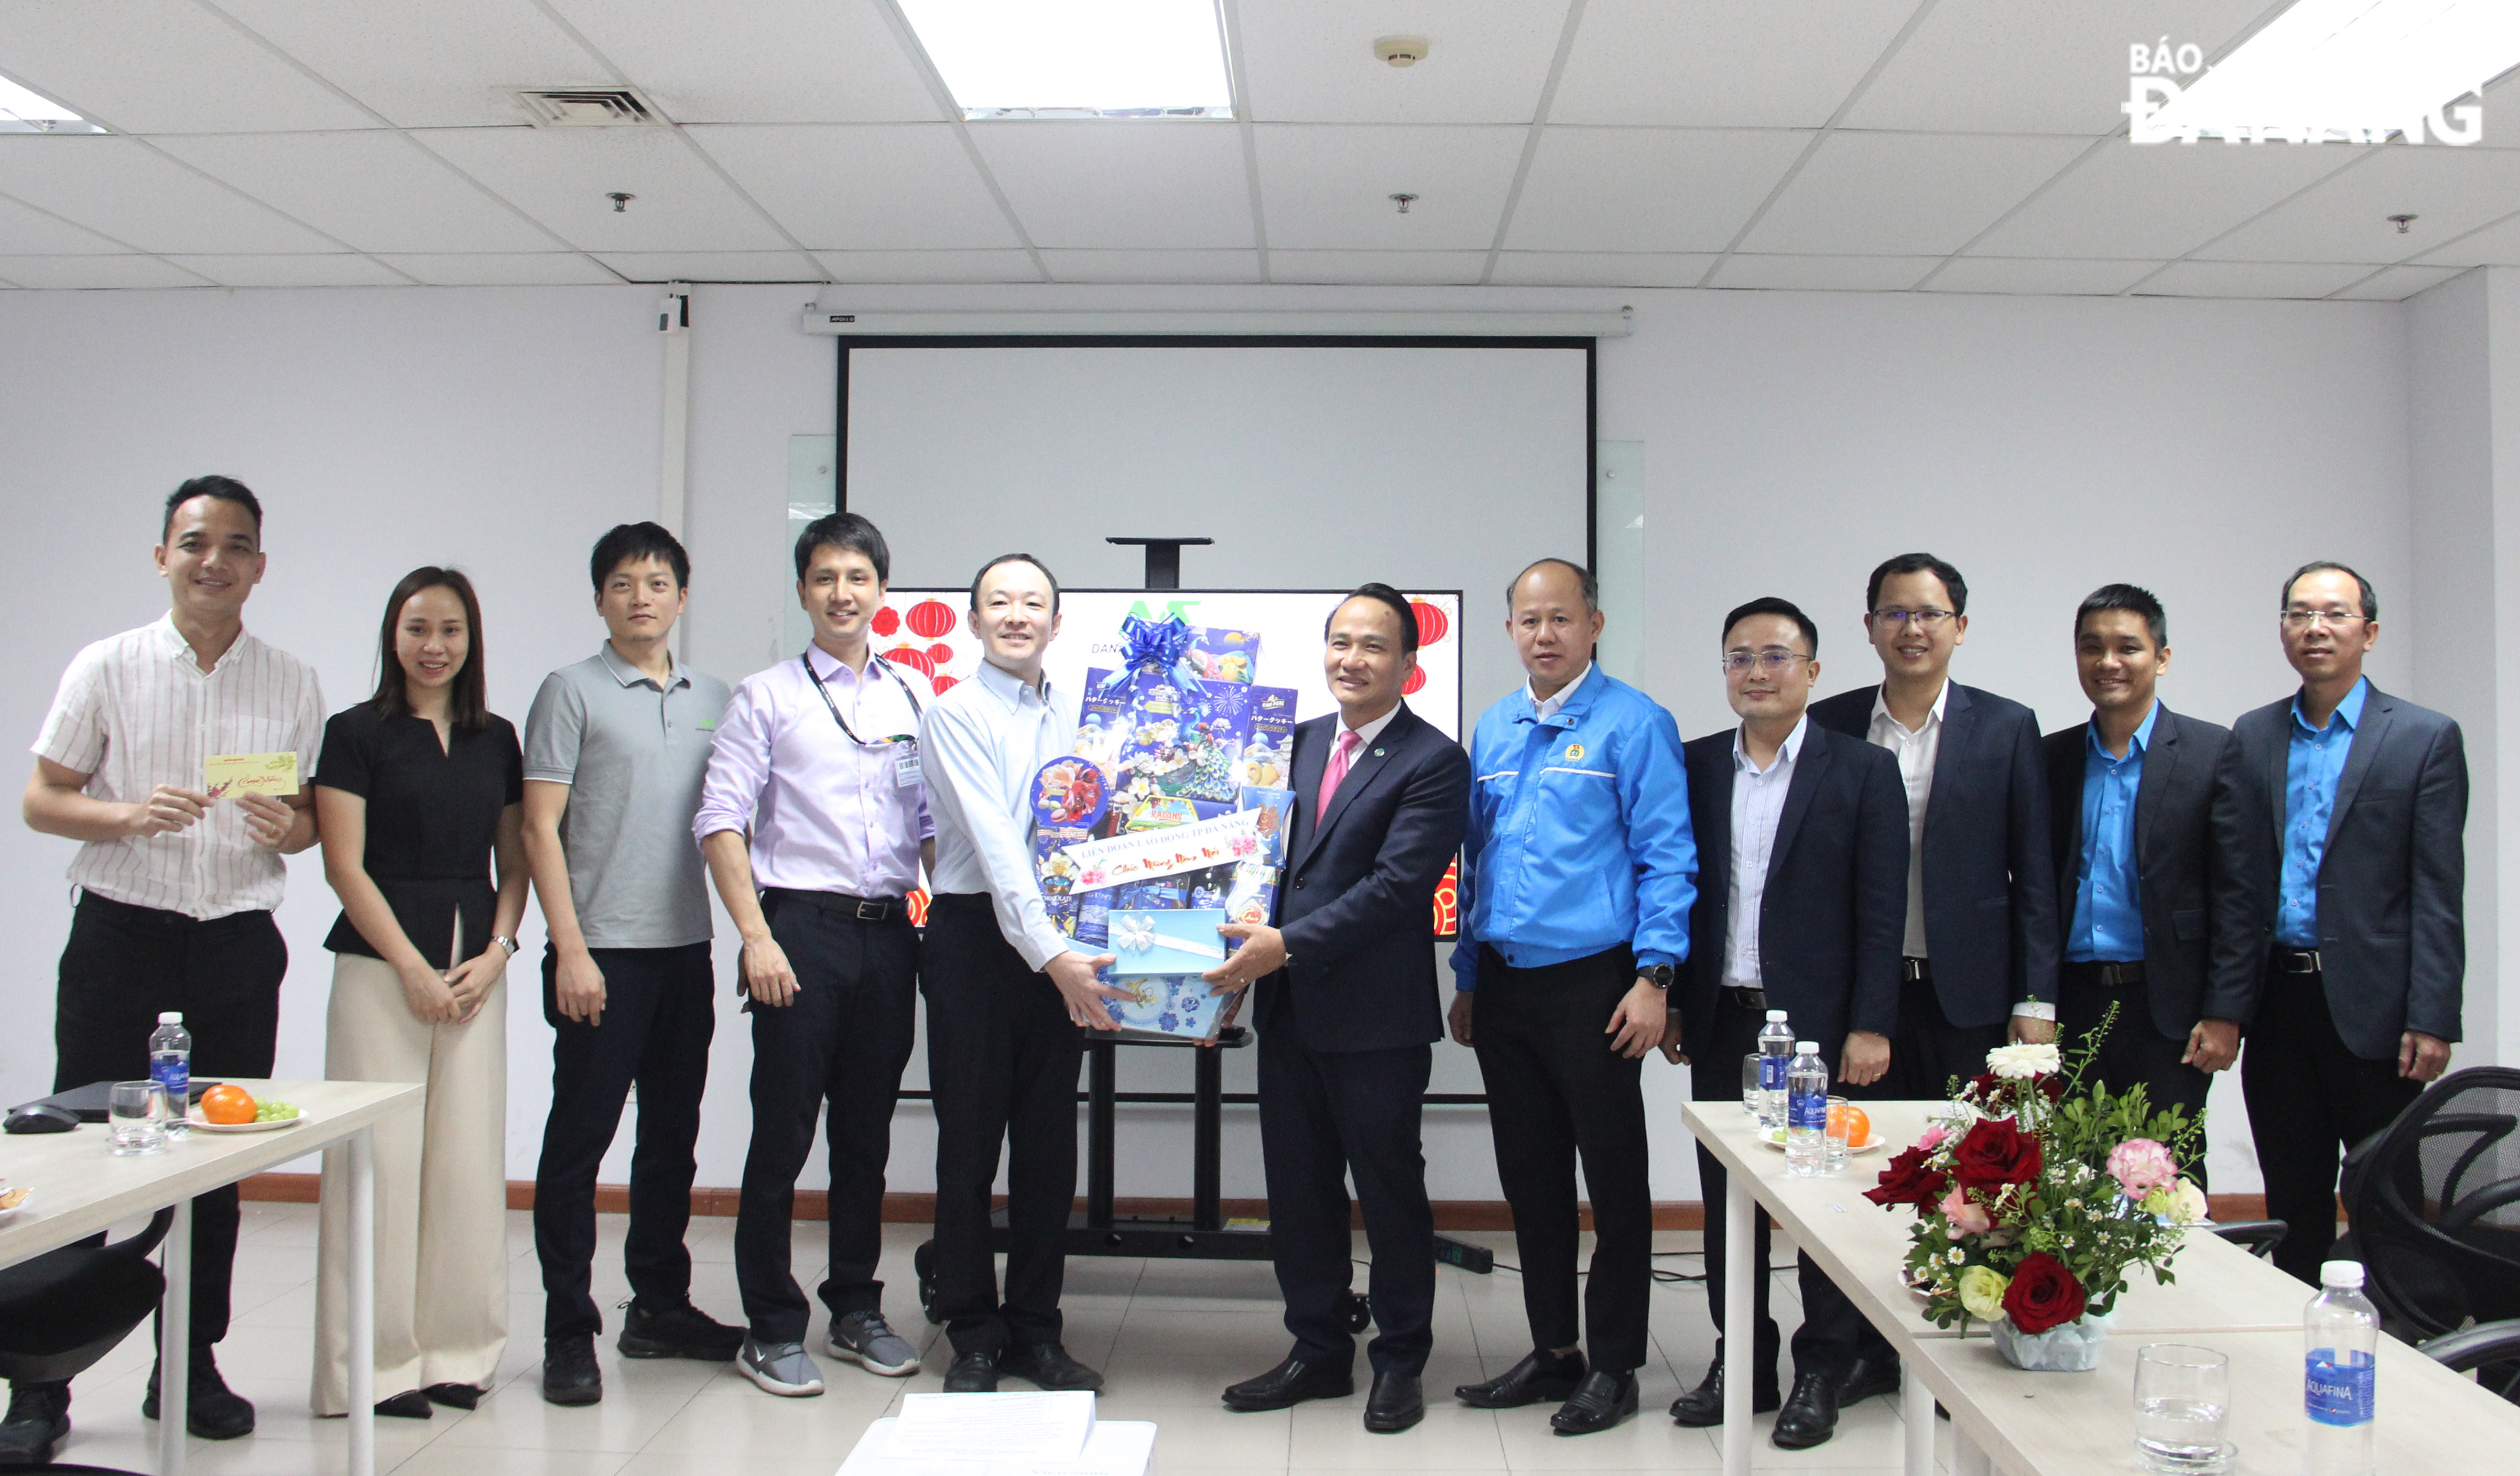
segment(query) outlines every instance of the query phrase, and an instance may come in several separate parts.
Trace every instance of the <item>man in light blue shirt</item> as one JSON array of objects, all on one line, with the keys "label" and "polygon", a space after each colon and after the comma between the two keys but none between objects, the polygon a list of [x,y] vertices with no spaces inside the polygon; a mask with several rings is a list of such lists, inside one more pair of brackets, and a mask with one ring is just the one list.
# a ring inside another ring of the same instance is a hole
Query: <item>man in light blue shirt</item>
[{"label": "man in light blue shirt", "polygon": [[[1553,558],[1530,565],[1508,589],[1508,629],[1530,681],[1481,717],[1471,741],[1474,782],[1461,884],[1464,922],[1453,959],[1458,990],[1449,1017],[1454,1038],[1478,1052],[1503,1187],[1512,1208],[1535,1351],[1503,1376],[1455,1391],[1468,1405],[1494,1409],[1562,1399],[1552,1425],[1569,1435],[1609,1428],[1637,1409],[1637,1369],[1645,1363],[1652,1226],[1640,1063],[1664,1036],[1668,988],[1687,952],[1696,866],[1681,742],[1670,713],[1593,664],[1603,620],[1592,572]],[[1590,1371],[1578,1346],[1576,1161],[1579,1151],[1598,1234],[1583,1308],[1592,1355]]]},{"label": "man in light blue shirt", "polygon": [[2064,956],[2069,963],[2138,962],[2143,956],[2135,835],[2135,811],[2144,761],[2161,708],[2152,701],[2119,756],[2105,748],[2098,724],[2088,725],[2082,775],[2082,824],[2085,844]]},{"label": "man in light blue shirt", "polygon": [[2312,724],[2297,693],[2290,706],[2291,729],[2285,766],[2285,786],[2275,941],[2288,948],[2305,950],[2318,948],[2317,892],[2340,782],[2364,706],[2370,683],[2358,677],[2321,727]]}]

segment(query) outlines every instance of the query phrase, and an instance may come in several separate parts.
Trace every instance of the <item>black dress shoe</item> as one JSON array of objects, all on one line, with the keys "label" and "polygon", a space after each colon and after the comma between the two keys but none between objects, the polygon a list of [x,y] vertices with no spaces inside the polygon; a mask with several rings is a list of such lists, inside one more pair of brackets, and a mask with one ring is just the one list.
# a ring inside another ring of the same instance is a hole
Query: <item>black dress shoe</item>
[{"label": "black dress shoe", "polygon": [[997,1393],[999,1369],[998,1355],[992,1352],[976,1351],[957,1355],[948,1368],[944,1382],[944,1393]]},{"label": "black dress shoe", "polygon": [[69,1382],[13,1382],[5,1418],[0,1420],[0,1467],[46,1466],[51,1462],[55,1447],[68,1435]]},{"label": "black dress shoe", "polygon": [[1222,1396],[1226,1408],[1245,1413],[1284,1409],[1311,1400],[1344,1398],[1355,1393],[1351,1369],[1308,1363],[1292,1354],[1268,1372],[1229,1387]]},{"label": "black dress shoe", "polygon": [[996,1359],[998,1371],[1026,1379],[1045,1391],[1099,1391],[1104,1382],[1102,1374],[1068,1356],[1060,1343],[1050,1342],[1001,1350]]},{"label": "black dress shoe", "polygon": [[472,1385],[457,1383],[438,1383],[427,1387],[421,1392],[433,1404],[469,1411],[476,1409],[483,1391]]},{"label": "black dress shoe", "polygon": [[[1669,1409],[1675,1423],[1684,1427],[1706,1428],[1722,1424],[1725,1386],[1723,1361],[1720,1355],[1699,1386],[1682,1394]],[[1770,1412],[1779,1408],[1781,1399],[1776,1383],[1754,1381],[1752,1408],[1754,1413]]]},{"label": "black dress shoe", "polygon": [[433,1417],[433,1409],[426,1393],[420,1390],[410,1390],[379,1402],[374,1407],[374,1411],[378,1416],[414,1419],[428,1419]]},{"label": "black dress shoe", "polygon": [[1482,1383],[1462,1385],[1454,1390],[1457,1399],[1473,1408],[1493,1409],[1518,1408],[1545,1401],[1563,1401],[1573,1396],[1587,1369],[1581,1351],[1564,1355],[1535,1350],[1502,1375]]},{"label": "black dress shoe", "polygon": [[1841,1409],[1876,1395],[1899,1393],[1902,1387],[1901,1366],[1895,1360],[1883,1361],[1859,1358],[1839,1384],[1836,1395],[1837,1406]]},{"label": "black dress shoe", "polygon": [[[191,1349],[188,1373],[187,1429],[191,1435],[207,1439],[228,1441],[253,1432],[255,1421],[253,1405],[227,1388],[216,1367],[209,1345]],[[147,1384],[142,1410],[145,1419],[159,1418],[159,1370],[154,1366]]]},{"label": "black dress shoe", "polygon": [[1371,1433],[1397,1433],[1413,1427],[1424,1418],[1424,1409],[1419,1375],[1414,1373],[1376,1372],[1373,1377],[1363,1420],[1365,1428]]},{"label": "black dress shoe", "polygon": [[1634,1372],[1616,1373],[1597,1368],[1586,1375],[1573,1394],[1551,1418],[1552,1427],[1560,1435],[1582,1435],[1609,1429],[1637,1411],[1639,1404],[1639,1383]]},{"label": "black dress shoe", "polygon": [[1771,1442],[1779,1449],[1796,1450],[1808,1449],[1826,1443],[1833,1435],[1838,1415],[1835,1377],[1827,1374],[1798,1373],[1791,1391],[1777,1418]]},{"label": "black dress shoe", "polygon": [[547,1339],[542,1377],[542,1396],[549,1404],[565,1407],[581,1407],[599,1403],[603,1397],[602,1379],[592,1333],[581,1333]]}]

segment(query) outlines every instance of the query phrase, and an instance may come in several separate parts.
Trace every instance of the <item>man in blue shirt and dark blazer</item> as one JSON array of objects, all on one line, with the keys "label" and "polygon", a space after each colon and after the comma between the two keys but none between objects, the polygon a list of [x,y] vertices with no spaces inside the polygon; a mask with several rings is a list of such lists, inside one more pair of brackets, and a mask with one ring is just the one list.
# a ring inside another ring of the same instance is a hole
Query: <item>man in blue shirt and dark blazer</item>
[{"label": "man in blue shirt and dark blazer", "polygon": [[[2269,940],[2262,825],[2229,730],[2169,710],[2156,696],[2157,680],[2170,664],[2165,612],[2154,595],[2134,585],[2110,584],[2089,595],[2076,613],[2075,648],[2079,680],[2093,708],[2092,718],[2045,738],[2063,945],[2059,1007],[2061,1040],[2077,1045],[2114,1005],[2119,1011],[2094,1059],[2096,1079],[2115,1095],[2140,1085],[2154,1107],[2178,1106],[2201,1119],[2212,1078],[2237,1056],[2241,1025],[2254,1011]],[[2187,1168],[2201,1186],[2206,1179],[2201,1144]]]},{"label": "man in blue shirt and dark blazer", "polygon": [[[1552,1427],[1570,1436],[1610,1428],[1638,1409],[1637,1370],[1647,1362],[1652,1218],[1641,1060],[1662,1041],[1675,970],[1688,953],[1688,921],[1696,864],[1678,727],[1662,706],[1593,663],[1602,620],[1595,575],[1568,560],[1546,559],[1529,565],[1508,588],[1508,629],[1529,681],[1479,719],[1471,745],[1474,780],[1461,886],[1463,924],[1453,959],[1457,992],[1449,1016],[1455,1040],[1478,1052],[1502,1187],[1511,1207],[1533,1352],[1501,1376],[1455,1390],[1463,1403],[1492,1409],[1561,1400]],[[1589,1370],[1578,1345],[1578,1153],[1598,1237],[1581,1302],[1592,1357]]]},{"label": "man in blue shirt and dark blazer", "polygon": [[[1791,603],[1769,597],[1728,613],[1720,641],[1728,698],[1741,725],[1689,742],[1686,748],[1692,826],[1703,851],[1688,965],[1664,1053],[1690,1062],[1692,1096],[1699,1100],[1737,1100],[1742,1066],[1770,1010],[1783,1009],[1797,1039],[1817,1043],[1843,1096],[1879,1096],[1876,1084],[1895,1061],[1910,840],[1907,804],[1897,761],[1887,750],[1811,722],[1806,703],[1819,674],[1817,626]],[[1899,1387],[1896,1353],[1807,1254],[1798,1269],[1804,1318],[1792,1340],[1796,1377],[1771,1437],[1782,1449],[1809,1449],[1832,1438],[1840,1403]],[[1723,1419],[1727,1176],[1702,1145],[1697,1156],[1706,1215],[1707,1296],[1719,1330],[1719,1352],[1704,1381],[1671,1407],[1677,1424],[1706,1428]],[[1753,1410],[1777,1409],[1778,1327],[1769,1314],[1771,1226],[1760,1214],[1753,1243]]]},{"label": "man in blue shirt and dark blazer", "polygon": [[1431,1070],[1431,1044],[1442,1036],[1431,930],[1433,896],[1462,840],[1471,773],[1466,752],[1401,701],[1419,637],[1408,601],[1388,585],[1367,584],[1337,604],[1326,626],[1326,671],[1339,713],[1299,724],[1293,738],[1294,813],[1273,926],[1230,923],[1221,930],[1241,944],[1207,979],[1221,991],[1257,983],[1258,1091],[1275,1262],[1295,1348],[1275,1369],[1224,1391],[1229,1409],[1257,1411],[1353,1393],[1354,1337],[1346,1322],[1352,1249],[1347,1176],[1354,1175],[1372,1256],[1369,1299],[1378,1333],[1367,1351],[1374,1374],[1363,1420],[1369,1432],[1397,1433],[1424,1417],[1419,1376],[1429,1355],[1435,1287],[1434,1230],[1424,1180],[1419,1119]]},{"label": "man in blue shirt and dark blazer", "polygon": [[2313,1285],[2335,1238],[2335,1191],[2341,1151],[2386,1125],[2443,1072],[2459,1033],[2464,962],[2462,835],[2469,790],[2461,732],[2452,719],[2379,691],[2361,670],[2378,635],[2376,599],[2369,583],[2344,564],[2310,562],[2286,581],[2279,620],[2286,657],[2303,679],[2297,694],[2243,714],[2234,726],[2245,778],[2273,826],[2273,950],[2240,1070],[2270,1215],[2290,1227],[2273,1257],[2277,1266]]}]

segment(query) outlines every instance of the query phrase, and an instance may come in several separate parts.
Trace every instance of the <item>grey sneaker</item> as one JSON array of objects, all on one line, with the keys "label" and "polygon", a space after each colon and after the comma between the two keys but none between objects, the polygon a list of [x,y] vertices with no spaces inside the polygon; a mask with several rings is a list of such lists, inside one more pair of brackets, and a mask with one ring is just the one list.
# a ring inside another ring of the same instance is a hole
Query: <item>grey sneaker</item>
[{"label": "grey sneaker", "polygon": [[826,1390],[818,1368],[799,1342],[764,1344],[748,1334],[743,1341],[736,1361],[739,1371],[767,1392],[785,1397],[820,1396]]},{"label": "grey sneaker", "polygon": [[892,1330],[880,1311],[858,1311],[842,1315],[832,1322],[827,1339],[827,1353],[836,1359],[856,1362],[872,1373],[889,1377],[905,1376],[919,1372],[922,1363],[913,1345]]}]

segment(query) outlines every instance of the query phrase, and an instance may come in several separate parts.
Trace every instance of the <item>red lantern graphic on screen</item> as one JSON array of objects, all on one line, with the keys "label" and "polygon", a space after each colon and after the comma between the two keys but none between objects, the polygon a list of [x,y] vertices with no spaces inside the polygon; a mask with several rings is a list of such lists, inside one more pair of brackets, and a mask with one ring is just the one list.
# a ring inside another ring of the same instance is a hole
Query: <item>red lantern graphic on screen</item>
[{"label": "red lantern graphic on screen", "polygon": [[935,667],[940,669],[950,664],[953,657],[953,649],[950,645],[939,642],[927,648],[926,653]]},{"label": "red lantern graphic on screen", "polygon": [[1432,919],[1437,940],[1451,940],[1459,934],[1459,860],[1457,856],[1450,864],[1434,894]]},{"label": "red lantern graphic on screen", "polygon": [[932,600],[925,600],[912,606],[907,612],[906,623],[913,634],[922,639],[931,640],[944,636],[953,629],[955,622],[954,612],[946,604]]},{"label": "red lantern graphic on screen", "polygon": [[947,675],[935,675],[932,680],[932,688],[937,694],[942,695],[958,684],[957,678]]},{"label": "red lantern graphic on screen", "polygon": [[923,676],[933,677],[934,665],[927,653],[905,644],[882,653],[885,659],[899,665],[916,669]]},{"label": "red lantern graphic on screen", "polygon": [[1413,666],[1404,683],[1404,694],[1414,695],[1426,685],[1426,677],[1422,666]]},{"label": "red lantern graphic on screen", "polygon": [[1431,604],[1414,600],[1410,604],[1418,622],[1420,646],[1431,646],[1443,640],[1449,631],[1449,623],[1443,611]]},{"label": "red lantern graphic on screen", "polygon": [[901,625],[900,613],[888,605],[878,609],[871,619],[871,628],[878,637],[890,638],[897,633]]},{"label": "red lantern graphic on screen", "polygon": [[924,927],[929,902],[929,893],[923,889],[911,891],[906,898],[908,918],[915,927]]}]

